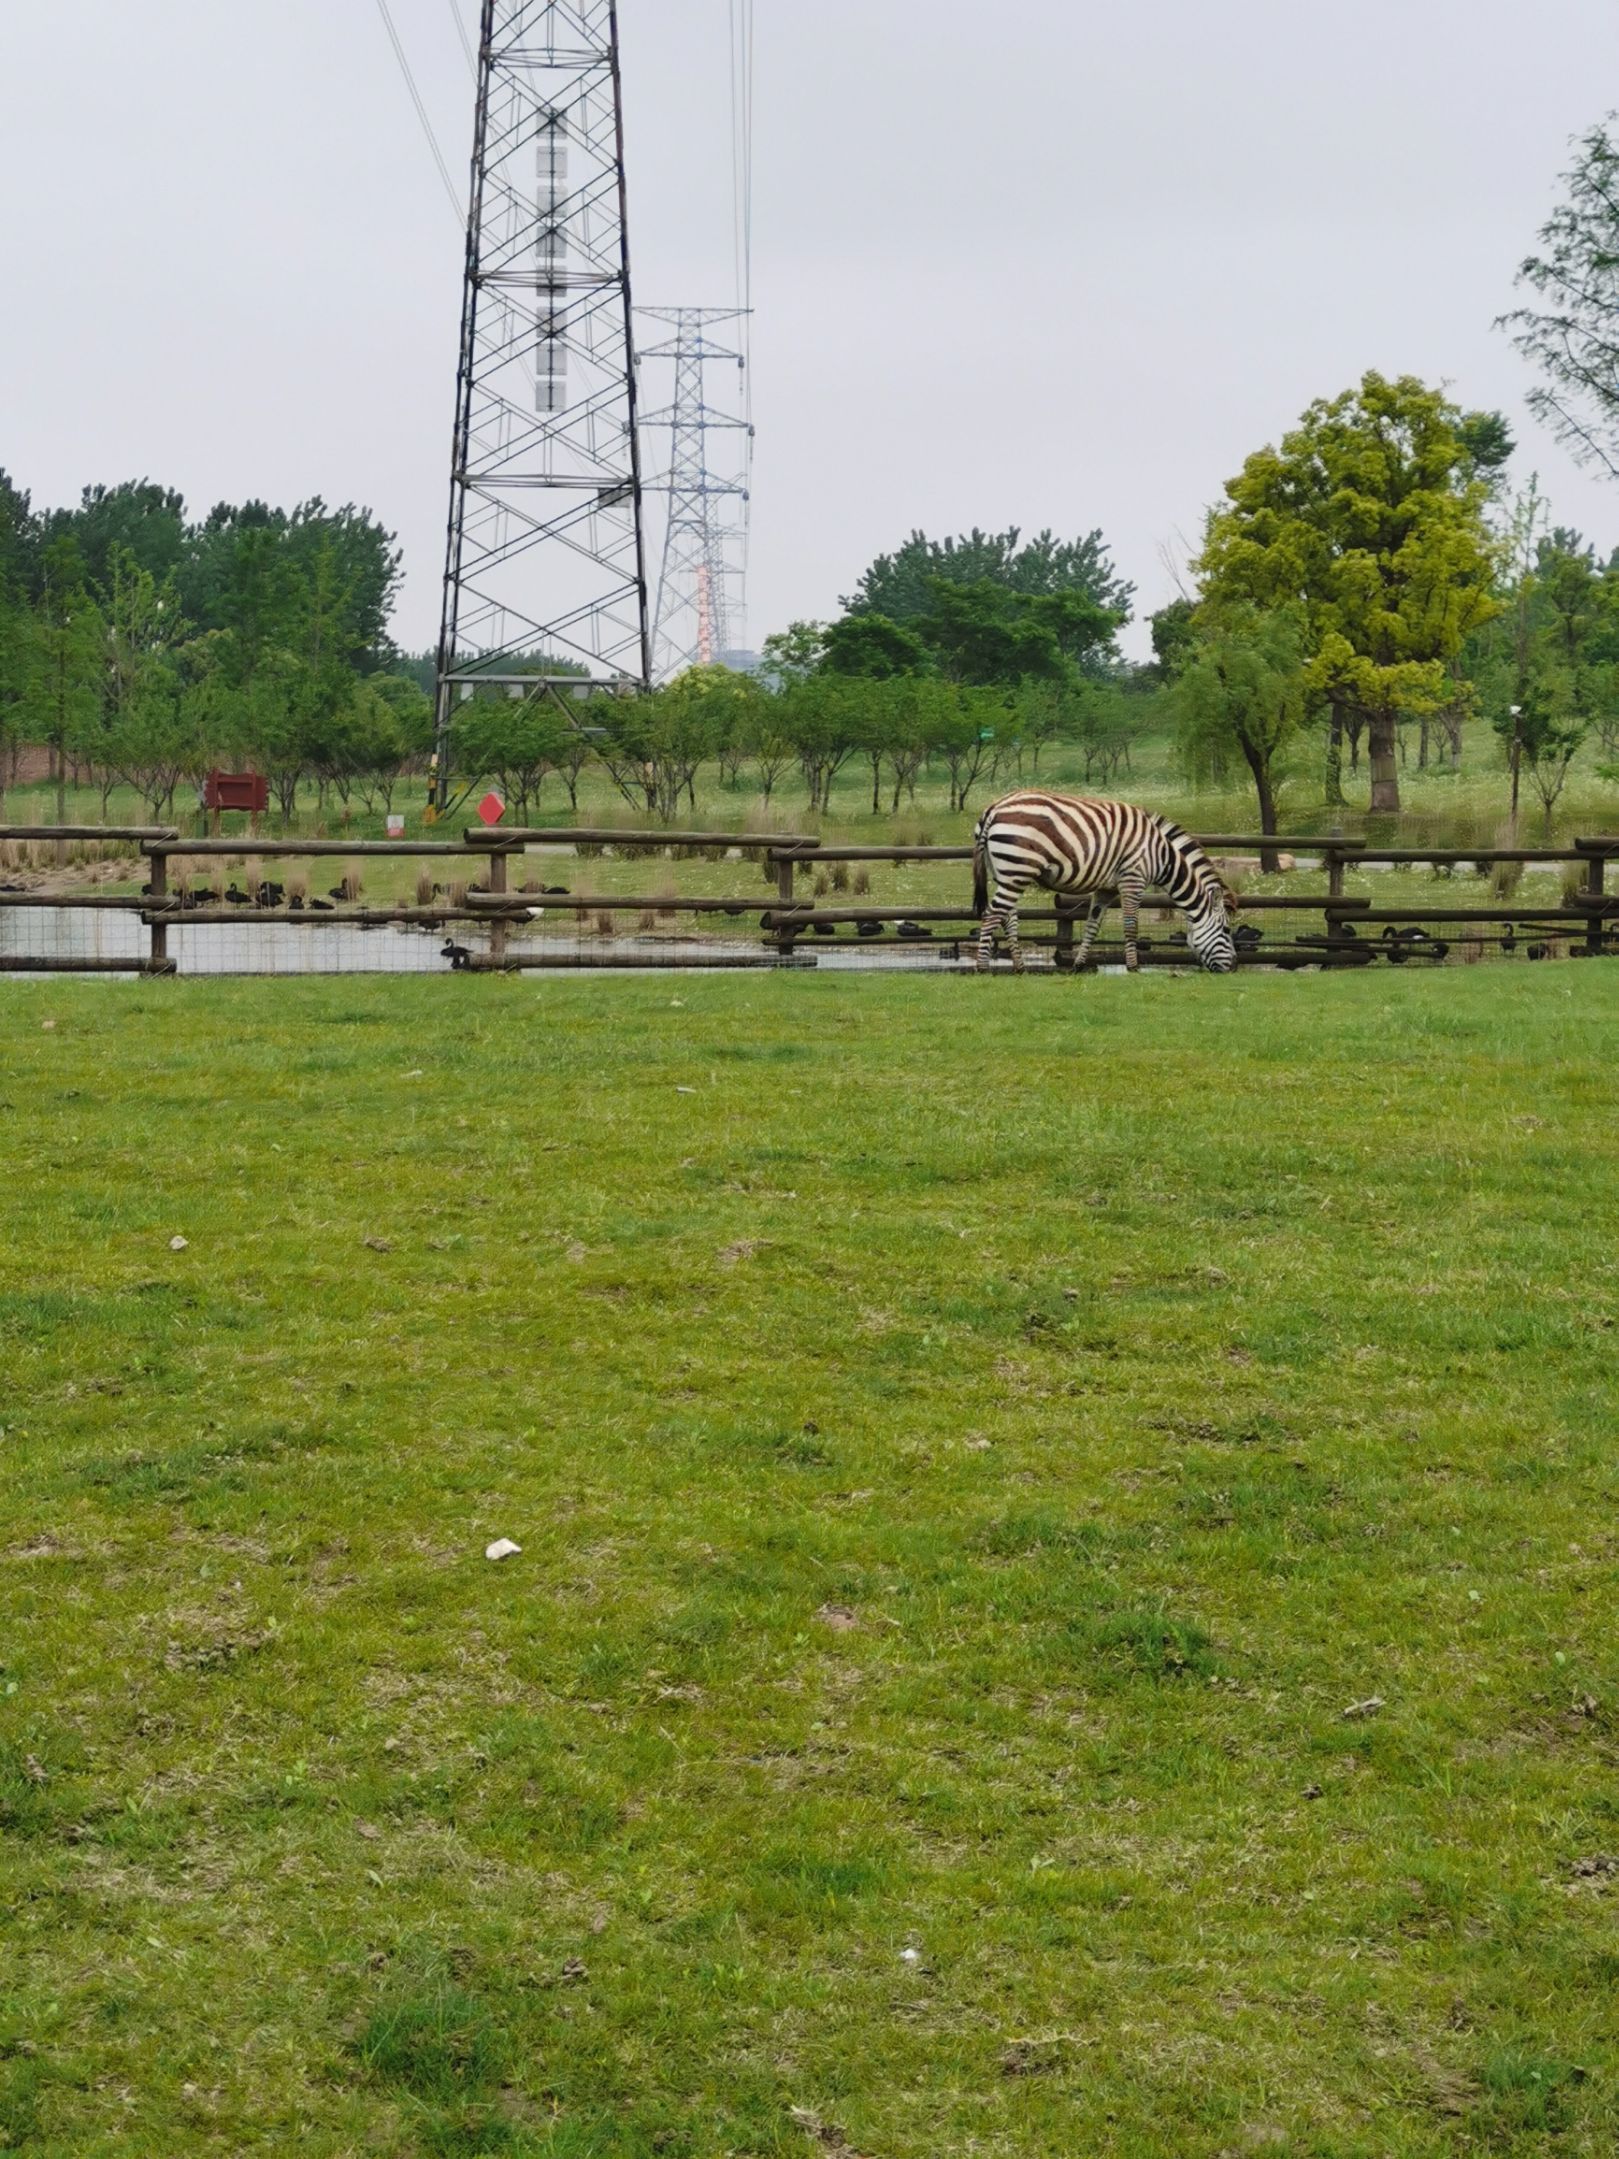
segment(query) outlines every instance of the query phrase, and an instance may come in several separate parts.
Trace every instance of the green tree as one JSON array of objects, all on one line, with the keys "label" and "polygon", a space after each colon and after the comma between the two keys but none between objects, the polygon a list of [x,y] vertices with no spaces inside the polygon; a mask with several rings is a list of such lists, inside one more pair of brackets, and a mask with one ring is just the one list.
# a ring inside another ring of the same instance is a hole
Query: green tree
[{"label": "green tree", "polygon": [[1497,326],[1508,330],[1519,352],[1539,370],[1543,380],[1527,394],[1529,406],[1578,460],[1619,476],[1619,141],[1611,115],[1577,139],[1575,161],[1563,177],[1567,194],[1539,233],[1539,251],[1523,259],[1516,281],[1533,295],[1531,302],[1501,317]]},{"label": "green tree", "polygon": [[21,739],[23,718],[28,708],[28,696],[34,666],[32,614],[21,600],[0,591],[0,816],[3,812],[11,755]]},{"label": "green tree", "polygon": [[938,581],[961,585],[992,584],[1005,591],[1031,597],[1070,593],[1085,597],[1121,624],[1129,619],[1135,588],[1118,576],[1099,529],[1075,540],[1061,540],[1048,529],[1023,542],[1019,527],[996,533],[974,531],[938,542],[915,530],[896,552],[878,557],[862,576],[854,593],[842,602],[847,613],[877,613],[904,624],[934,611],[933,585]]},{"label": "green tree", "polygon": [[924,670],[928,663],[928,651],[917,632],[875,612],[847,615],[831,625],[825,633],[822,665],[833,674],[883,680]]},{"label": "green tree", "polygon": [[1162,682],[1173,682],[1196,648],[1196,601],[1183,596],[1168,603],[1148,619],[1155,666]]},{"label": "green tree", "polygon": [[[1247,603],[1200,623],[1197,636],[1172,691],[1181,759],[1195,779],[1222,775],[1233,752],[1247,767],[1257,794],[1261,833],[1272,836],[1278,831],[1277,788],[1279,762],[1304,725],[1308,707],[1303,646],[1297,621],[1282,613],[1264,613]],[[1273,851],[1262,854],[1262,868],[1272,872],[1279,866]]]},{"label": "green tree", "polygon": [[1131,746],[1143,729],[1152,702],[1137,693],[1128,693],[1121,684],[1082,682],[1071,695],[1070,737],[1082,755],[1085,781],[1111,781],[1122,768],[1129,772]]},{"label": "green tree", "polygon": [[1081,592],[1069,591],[1030,596],[1009,591],[986,579],[968,585],[934,580],[929,610],[915,619],[914,628],[930,650],[941,672],[957,683],[974,686],[1009,686],[1033,679],[1057,682],[1070,680],[1075,661],[1095,654],[1109,645],[1120,618]]},{"label": "green tree", "polygon": [[597,744],[597,754],[626,801],[665,823],[673,822],[683,797],[695,811],[695,780],[701,766],[717,757],[721,745],[733,736],[758,693],[750,677],[720,665],[695,666],[649,695],[623,699],[613,705],[606,735]]},{"label": "green tree", "polygon": [[737,741],[743,755],[750,764],[762,798],[769,803],[782,774],[793,764],[796,754],[790,726],[791,705],[787,695],[765,693],[754,698],[741,716]]},{"label": "green tree", "polygon": [[103,813],[111,780],[119,777],[135,788],[155,817],[169,813],[180,779],[199,768],[203,745],[193,726],[193,709],[185,705],[175,653],[189,638],[189,627],[180,615],[172,569],[159,578],[125,544],[112,543],[102,589],[102,613],[106,638],[106,680],[96,758],[103,770]]},{"label": "green tree", "polygon": [[0,467],[0,600],[21,604],[36,595],[39,572],[40,524],[32,510],[29,494],[17,488],[4,469]]},{"label": "green tree", "polygon": [[106,643],[101,616],[87,585],[82,557],[73,539],[60,534],[43,547],[41,600],[33,615],[20,720],[27,734],[50,748],[56,784],[56,822],[65,825],[68,759],[89,752],[96,740],[101,718]]},{"label": "green tree", "polygon": [[434,701],[412,676],[390,673],[369,677],[357,686],[353,732],[356,782],[368,814],[391,811],[397,785],[408,768],[426,758],[433,745]]},{"label": "green tree", "polygon": [[862,687],[846,678],[835,677],[824,671],[788,687],[776,701],[781,711],[783,724],[806,782],[810,812],[823,811],[829,807],[831,787],[842,768],[860,749],[864,699]]},{"label": "green tree", "polygon": [[575,732],[570,721],[550,696],[512,696],[496,692],[466,700],[457,710],[453,744],[458,769],[469,776],[492,780],[517,814],[518,823],[528,823],[538,806],[545,776],[556,768],[566,741]]},{"label": "green tree", "polygon": [[1328,703],[1336,740],[1346,722],[1365,726],[1369,742],[1373,811],[1398,811],[1397,728],[1401,715],[1441,707],[1452,692],[1446,669],[1469,634],[1499,608],[1493,591],[1496,551],[1483,516],[1492,484],[1469,446],[1470,416],[1415,379],[1367,374],[1357,388],[1311,406],[1281,444],[1252,454],[1210,517],[1198,569],[1205,598],[1219,614],[1244,601],[1265,609],[1298,607],[1308,687]]},{"label": "green tree", "polygon": [[146,478],[110,486],[98,484],[84,488],[77,508],[52,512],[45,521],[46,538],[70,537],[78,547],[89,585],[103,592],[109,584],[115,557],[130,559],[159,583],[180,571],[188,546],[183,496]]},{"label": "green tree", "polygon": [[826,624],[798,619],[784,630],[772,633],[765,638],[761,653],[760,678],[768,689],[779,690],[806,679],[818,670],[825,656]]}]

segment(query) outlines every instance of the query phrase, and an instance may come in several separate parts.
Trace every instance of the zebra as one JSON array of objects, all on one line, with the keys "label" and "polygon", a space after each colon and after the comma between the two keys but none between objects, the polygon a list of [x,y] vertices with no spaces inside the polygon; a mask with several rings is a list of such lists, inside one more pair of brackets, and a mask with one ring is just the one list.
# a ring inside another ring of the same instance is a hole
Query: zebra
[{"label": "zebra", "polygon": [[1227,917],[1231,897],[1202,849],[1176,824],[1140,807],[1105,798],[1075,798],[1024,788],[986,807],[974,830],[974,911],[982,918],[976,969],[989,968],[997,923],[1005,930],[1015,972],[1023,972],[1016,913],[1024,890],[1035,883],[1054,892],[1089,896],[1091,908],[1075,965],[1085,964],[1115,887],[1122,906],[1127,968],[1138,971],[1137,924],[1141,896],[1147,885],[1160,886],[1187,917],[1190,950],[1206,970],[1224,974],[1236,965],[1235,945]]}]

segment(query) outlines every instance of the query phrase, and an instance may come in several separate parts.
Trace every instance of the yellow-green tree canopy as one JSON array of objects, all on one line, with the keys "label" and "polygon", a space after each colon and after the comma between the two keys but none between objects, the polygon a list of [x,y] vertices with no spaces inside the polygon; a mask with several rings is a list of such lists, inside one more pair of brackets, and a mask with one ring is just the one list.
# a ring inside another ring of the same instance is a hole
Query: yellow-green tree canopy
[{"label": "yellow-green tree canopy", "polygon": [[1444,669],[1470,633],[1495,613],[1496,547],[1485,518],[1492,476],[1510,453],[1511,443],[1496,414],[1466,414],[1443,394],[1408,376],[1392,380],[1370,371],[1357,388],[1312,404],[1278,447],[1268,446],[1250,456],[1209,519],[1198,570],[1205,606],[1215,613],[1243,603],[1290,610],[1302,626],[1308,687],[1326,700],[1364,716],[1368,729],[1374,811],[1399,809],[1394,727],[1400,713],[1436,708],[1454,692]]}]

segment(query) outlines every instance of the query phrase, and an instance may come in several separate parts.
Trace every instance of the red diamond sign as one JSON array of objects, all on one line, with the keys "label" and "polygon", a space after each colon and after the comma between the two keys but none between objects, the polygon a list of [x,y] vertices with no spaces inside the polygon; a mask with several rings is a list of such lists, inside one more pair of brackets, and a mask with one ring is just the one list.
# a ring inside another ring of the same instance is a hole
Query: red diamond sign
[{"label": "red diamond sign", "polygon": [[502,797],[497,792],[489,791],[479,803],[477,813],[482,822],[487,826],[495,826],[503,816],[506,806]]}]

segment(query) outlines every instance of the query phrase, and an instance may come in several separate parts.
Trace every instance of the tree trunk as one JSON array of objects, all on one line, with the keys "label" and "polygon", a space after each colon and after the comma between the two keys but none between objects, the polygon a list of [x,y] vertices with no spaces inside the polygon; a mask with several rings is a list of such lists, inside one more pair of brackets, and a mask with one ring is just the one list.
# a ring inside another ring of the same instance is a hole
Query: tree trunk
[{"label": "tree trunk", "polygon": [[1430,760],[1430,724],[1428,715],[1424,713],[1419,718],[1419,770],[1427,770]]},{"label": "tree trunk", "polygon": [[[1261,834],[1274,836],[1278,829],[1275,793],[1268,761],[1260,752],[1245,747],[1244,754],[1252,775],[1258,800]],[[1266,874],[1275,874],[1279,869],[1279,857],[1275,850],[1261,851],[1261,871]]]},{"label": "tree trunk", "polygon": [[1392,711],[1382,710],[1370,714],[1367,729],[1371,784],[1370,809],[1374,812],[1398,812],[1401,808],[1396,750],[1396,731],[1395,716]]},{"label": "tree trunk", "polygon": [[1328,732],[1325,771],[1325,801],[1332,806],[1343,806],[1346,800],[1343,790],[1343,722],[1341,708],[1335,705],[1331,709]]}]

